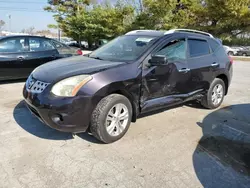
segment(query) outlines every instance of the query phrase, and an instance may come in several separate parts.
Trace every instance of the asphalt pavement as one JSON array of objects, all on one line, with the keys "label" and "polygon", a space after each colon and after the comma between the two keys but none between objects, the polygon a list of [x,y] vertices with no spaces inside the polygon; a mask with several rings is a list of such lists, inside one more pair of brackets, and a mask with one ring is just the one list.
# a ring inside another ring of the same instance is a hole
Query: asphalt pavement
[{"label": "asphalt pavement", "polygon": [[0,103],[0,187],[23,188],[52,188],[56,187],[61,188],[75,187],[80,188],[98,188],[102,187],[113,188],[129,188],[144,187],[149,188],[188,187],[192,188],[199,187],[223,188],[238,187],[249,187],[250,183],[250,62],[234,61],[234,74],[232,84],[221,108],[212,111],[204,109],[197,103],[189,103],[181,107],[149,115],[140,119],[135,123],[131,124],[129,131],[121,140],[112,144],[102,144],[86,133],[75,135],[59,132],[48,127],[32,116],[25,106],[22,100],[22,89],[24,82],[1,83],[0,88],[1,97]]}]

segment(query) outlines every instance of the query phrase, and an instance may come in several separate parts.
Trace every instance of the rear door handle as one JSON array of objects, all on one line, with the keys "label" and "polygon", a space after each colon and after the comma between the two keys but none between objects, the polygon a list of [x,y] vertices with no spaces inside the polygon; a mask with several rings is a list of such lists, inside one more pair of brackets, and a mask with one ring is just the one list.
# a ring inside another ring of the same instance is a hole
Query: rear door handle
[{"label": "rear door handle", "polygon": [[24,56],[19,56],[16,58],[20,61],[23,61],[25,59]]},{"label": "rear door handle", "polygon": [[179,72],[183,72],[186,73],[190,71],[190,69],[188,68],[183,68],[179,70]]},{"label": "rear door handle", "polygon": [[210,65],[213,67],[220,65],[219,64],[215,62]]}]

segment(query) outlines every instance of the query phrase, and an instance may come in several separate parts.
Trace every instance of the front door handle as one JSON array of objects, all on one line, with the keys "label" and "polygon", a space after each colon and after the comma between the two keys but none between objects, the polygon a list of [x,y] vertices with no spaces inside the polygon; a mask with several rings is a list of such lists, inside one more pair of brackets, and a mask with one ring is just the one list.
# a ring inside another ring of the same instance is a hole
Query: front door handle
[{"label": "front door handle", "polygon": [[179,72],[183,72],[186,73],[190,71],[190,69],[188,68],[183,68],[179,70]]},{"label": "front door handle", "polygon": [[51,56],[54,60],[56,57],[56,55],[54,54]]},{"label": "front door handle", "polygon": [[220,65],[219,64],[215,62],[210,65],[213,67]]}]

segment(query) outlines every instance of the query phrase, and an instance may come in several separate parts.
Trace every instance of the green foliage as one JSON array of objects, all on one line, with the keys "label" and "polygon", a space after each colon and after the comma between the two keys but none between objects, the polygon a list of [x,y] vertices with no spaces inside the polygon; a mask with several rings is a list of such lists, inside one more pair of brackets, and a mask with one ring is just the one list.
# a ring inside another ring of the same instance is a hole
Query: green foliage
[{"label": "green foliage", "polygon": [[218,36],[235,36],[250,29],[250,12],[248,7],[250,4],[250,0],[228,0],[224,1],[220,0],[205,0],[203,6],[196,10],[194,12],[196,16],[196,24],[194,24],[194,27],[200,29],[210,32]]},{"label": "green foliage", "polygon": [[183,0],[179,2],[178,0],[145,0],[144,5],[145,11],[138,15],[137,16],[133,24],[132,28],[139,28],[160,29],[167,30],[173,28],[188,28],[193,24],[194,20],[195,17],[193,16],[195,8],[199,5],[199,1],[195,0]]},{"label": "green foliage", "polygon": [[219,37],[222,36],[235,36],[246,31],[250,31],[250,13],[249,9],[250,1],[248,0],[202,0],[204,1],[196,0],[145,0],[144,3],[145,11],[137,16],[135,21],[132,26],[133,29],[137,28],[138,29],[144,28],[153,29],[164,29],[164,30],[172,28],[189,28],[201,30],[209,32]]},{"label": "green foliage", "polygon": [[113,38],[124,33],[129,30],[136,29],[150,29],[167,30],[173,28],[188,28],[201,30],[209,32],[218,37],[227,38],[233,38],[242,33],[249,32],[250,30],[250,12],[248,6],[250,4],[250,0],[146,0],[142,1],[144,9],[140,11],[140,0],[117,0],[115,5],[111,3],[107,0],[101,4],[96,0],[48,0],[49,6],[45,7],[45,10],[54,13],[54,17],[58,24],[58,26],[66,35],[75,39],[76,40],[87,40],[91,44],[96,40],[104,38],[106,39]]},{"label": "green foliage", "polygon": [[235,38],[227,38],[223,40],[223,44],[230,46],[250,46],[250,38],[237,38],[233,37]]},{"label": "green foliage", "polygon": [[107,2],[103,5],[89,4],[92,2],[89,0],[58,0],[56,4],[52,2],[49,2],[51,6],[45,7],[45,10],[55,13],[54,18],[58,23],[58,27],[67,35],[78,41],[83,40],[87,40],[91,47],[91,44],[99,39],[105,38],[106,39],[113,38],[125,32],[127,28],[127,23],[129,23],[129,19],[133,16],[134,10],[132,6],[124,5],[118,1],[116,5],[112,5]]},{"label": "green foliage", "polygon": [[47,27],[51,29],[58,29],[58,26],[54,24],[48,24]]}]

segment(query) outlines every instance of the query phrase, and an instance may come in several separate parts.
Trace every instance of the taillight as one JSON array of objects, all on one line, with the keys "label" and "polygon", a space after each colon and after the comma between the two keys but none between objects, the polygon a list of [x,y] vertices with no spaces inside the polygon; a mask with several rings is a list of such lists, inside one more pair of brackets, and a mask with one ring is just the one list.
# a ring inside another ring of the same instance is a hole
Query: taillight
[{"label": "taillight", "polygon": [[230,64],[233,64],[233,58],[230,56],[229,55]]},{"label": "taillight", "polygon": [[78,55],[82,55],[82,50],[80,49],[78,49],[77,52]]}]

